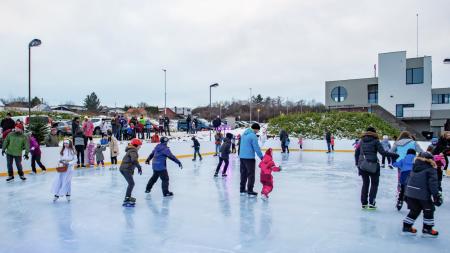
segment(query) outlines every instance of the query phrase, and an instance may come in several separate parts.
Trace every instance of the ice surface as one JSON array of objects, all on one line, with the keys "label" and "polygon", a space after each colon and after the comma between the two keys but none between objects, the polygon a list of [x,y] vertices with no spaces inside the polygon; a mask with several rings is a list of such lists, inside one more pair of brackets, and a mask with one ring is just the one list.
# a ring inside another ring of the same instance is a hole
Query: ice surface
[{"label": "ice surface", "polygon": [[[126,185],[125,181],[118,171],[100,170],[81,170],[74,173],[72,188],[72,202],[68,203],[63,199],[53,204],[50,189],[55,173],[33,176],[29,175],[26,182],[17,181],[10,183],[0,182],[0,253],[45,252],[254,252],[396,252],[450,252],[450,223],[448,177],[443,181],[445,204],[436,211],[436,228],[441,234],[438,239],[426,239],[419,237],[405,237],[400,234],[402,220],[408,211],[397,212],[394,207],[396,191],[396,171],[383,168],[377,202],[379,209],[373,212],[360,210],[359,194],[361,182],[353,165],[353,155],[349,153],[328,154],[316,152],[295,153],[283,158],[280,153],[275,153],[275,160],[283,165],[284,171],[274,174],[275,187],[268,202],[239,195],[239,168],[237,158],[232,156],[228,179],[212,178],[217,159],[208,155],[202,162],[193,162],[189,159],[183,159],[184,168],[181,172],[172,162],[169,168],[171,190],[176,194],[173,198],[163,198],[159,182],[155,185],[150,198],[146,199],[145,186],[151,174],[151,169],[145,165],[143,176],[135,175],[136,185],[134,193],[137,203],[135,209],[121,207]],[[421,216],[415,226],[421,230]],[[262,187],[257,179],[256,190]]]}]

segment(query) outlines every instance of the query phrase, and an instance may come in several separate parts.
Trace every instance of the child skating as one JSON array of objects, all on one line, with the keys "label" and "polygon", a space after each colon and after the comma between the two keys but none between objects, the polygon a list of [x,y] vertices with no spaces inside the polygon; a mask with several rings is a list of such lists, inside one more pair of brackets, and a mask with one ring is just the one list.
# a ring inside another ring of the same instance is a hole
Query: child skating
[{"label": "child skating", "polygon": [[95,150],[96,146],[92,139],[90,139],[88,144],[87,147],[87,155],[89,167],[94,167],[95,163]]},{"label": "child skating", "polygon": [[120,172],[124,177],[128,184],[124,201],[122,206],[130,207],[134,207],[136,202],[135,198],[131,196],[133,189],[135,184],[133,179],[134,169],[137,168],[140,175],[142,175],[142,169],[139,163],[139,158],[138,151],[141,147],[142,143],[141,140],[135,138],[131,140],[131,141],[125,150],[127,152],[123,158],[122,162],[120,166]]},{"label": "child skating", "polygon": [[198,154],[200,161],[202,161],[202,157],[200,153],[200,144],[198,140],[197,140],[195,136],[192,137],[192,138],[194,151],[194,159],[193,157],[192,161],[196,161],[196,157]]},{"label": "child skating", "polygon": [[117,169],[117,158],[119,154],[119,144],[117,139],[112,133],[109,129],[108,131],[108,134],[110,138],[109,147],[110,151],[111,165],[110,169]]},{"label": "child skating", "polygon": [[150,193],[153,186],[160,177],[162,184],[162,191],[164,197],[168,197],[173,196],[173,193],[169,191],[169,176],[167,170],[167,166],[166,162],[167,158],[178,164],[178,165],[182,170],[182,165],[180,161],[173,155],[167,145],[169,140],[167,137],[161,137],[160,142],[154,149],[147,159],[145,163],[150,165],[150,161],[153,160],[152,163],[153,175],[149,180],[147,185],[145,193]]},{"label": "child skating", "polygon": [[[389,141],[389,139],[387,135],[384,135],[382,140],[381,143],[382,146],[385,151],[390,151],[391,147],[391,145]],[[381,168],[385,168],[386,160],[387,158],[387,163],[389,168],[393,169],[392,163],[392,159],[389,157],[382,155],[382,163]]]},{"label": "child skating", "polygon": [[42,164],[41,159],[41,152],[40,145],[34,134],[31,134],[29,138],[29,140],[31,159],[32,174],[36,174],[37,173],[36,168],[36,163],[38,164],[44,174],[46,171],[46,167]]},{"label": "child skating", "polygon": [[223,141],[223,143],[220,148],[219,161],[215,172],[214,177],[218,177],[218,174],[220,170],[222,163],[224,163],[224,167],[222,171],[222,177],[226,177],[227,175],[226,173],[228,168],[229,162],[229,156],[231,152],[231,140],[234,136],[230,133],[226,133],[226,137]]},{"label": "child skating", "polygon": [[298,137],[298,143],[300,151],[301,150],[303,150],[303,137],[301,136]]},{"label": "child skating", "polygon": [[96,148],[95,151],[96,162],[97,170],[99,167],[101,163],[102,168],[104,168],[104,157],[103,152],[106,151],[106,146],[104,146],[99,143]]},{"label": "child skating", "polygon": [[394,163],[393,165],[399,169],[398,176],[398,197],[397,201],[396,208],[400,211],[403,205],[405,189],[407,184],[408,179],[414,164],[414,160],[416,156],[416,151],[413,149],[408,149],[407,152],[406,156],[402,159]]},{"label": "child skating", "polygon": [[423,152],[416,158],[406,189],[405,194],[407,198],[408,207],[410,211],[403,221],[403,233],[409,235],[416,235],[417,231],[412,225],[423,210],[423,226],[422,233],[424,237],[437,237],[439,233],[433,229],[434,223],[434,214],[435,206],[440,206],[441,204],[438,189],[438,184],[436,168],[436,164],[433,160],[433,156],[427,152]]},{"label": "child skating", "polygon": [[261,196],[263,200],[267,200],[269,196],[268,197],[269,193],[273,190],[273,178],[272,173],[273,171],[277,172],[281,171],[281,166],[277,167],[274,162],[272,156],[272,150],[270,147],[266,152],[261,161],[259,165],[260,169],[261,169],[260,174],[260,182],[262,183],[263,187],[261,192]]},{"label": "child skating", "polygon": [[54,194],[54,201],[57,201],[61,196],[66,196],[67,201],[70,201],[71,191],[71,184],[73,169],[77,161],[77,157],[76,152],[73,147],[72,140],[64,140],[62,148],[60,152],[59,165],[61,167],[66,167],[65,171],[63,171],[56,173],[55,181],[54,181],[52,189],[52,193]]}]

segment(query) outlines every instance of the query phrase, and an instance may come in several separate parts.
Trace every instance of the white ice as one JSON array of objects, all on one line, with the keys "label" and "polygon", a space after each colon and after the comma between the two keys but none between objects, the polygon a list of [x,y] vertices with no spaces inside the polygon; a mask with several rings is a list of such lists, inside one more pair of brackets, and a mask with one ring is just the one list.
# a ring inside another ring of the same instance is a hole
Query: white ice
[{"label": "white ice", "polygon": [[[163,199],[159,180],[148,199],[144,191],[146,183],[151,174],[151,169],[146,165],[142,176],[135,174],[136,186],[133,193],[137,200],[136,208],[123,208],[122,203],[126,186],[125,181],[118,171],[102,170],[79,170],[74,173],[72,188],[72,200],[69,204],[63,199],[53,204],[50,189],[55,173],[33,176],[29,175],[27,182],[20,182],[18,178],[12,183],[0,182],[0,253],[79,252],[221,252],[347,252],[409,252],[450,252],[450,223],[448,177],[443,182],[445,204],[436,210],[436,228],[440,233],[439,239],[427,239],[418,237],[406,237],[401,235],[402,220],[407,213],[405,209],[399,212],[395,210],[396,184],[397,173],[393,170],[383,168],[377,201],[379,209],[375,211],[361,211],[359,199],[361,181],[353,164],[353,155],[349,153],[328,154],[316,152],[295,152],[283,158],[280,153],[275,153],[275,161],[281,164],[285,170],[279,173],[274,173],[275,187],[268,202],[239,195],[239,167],[237,158],[233,156],[228,179],[212,178],[217,159],[209,155],[201,162],[193,162],[189,159],[181,159],[185,167],[181,172],[175,164],[169,163],[170,187],[176,196]],[[420,234],[422,217],[415,222]],[[259,173],[257,173],[256,190],[260,190]]]}]

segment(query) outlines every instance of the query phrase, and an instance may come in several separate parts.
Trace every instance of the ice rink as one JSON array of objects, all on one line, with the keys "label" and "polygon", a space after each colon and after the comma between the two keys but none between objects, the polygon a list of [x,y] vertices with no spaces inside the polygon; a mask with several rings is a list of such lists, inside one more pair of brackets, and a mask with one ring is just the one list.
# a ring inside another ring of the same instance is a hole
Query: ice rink
[{"label": "ice rink", "polygon": [[[395,170],[382,169],[376,211],[361,211],[359,198],[361,181],[354,166],[352,153],[327,154],[318,152],[294,152],[283,158],[278,151],[275,155],[275,161],[283,166],[283,171],[274,175],[275,187],[268,201],[239,195],[239,160],[233,156],[227,179],[212,178],[217,161],[214,157],[208,156],[201,162],[182,159],[185,168],[181,170],[174,164],[169,162],[170,188],[176,196],[163,199],[159,180],[149,198],[144,192],[146,183],[152,172],[149,166],[144,166],[143,176],[135,174],[136,186],[133,193],[137,200],[136,208],[122,208],[126,184],[119,171],[86,169],[75,171],[72,186],[72,200],[69,204],[63,199],[53,204],[50,189],[56,173],[32,176],[28,174],[26,183],[17,179],[12,183],[0,182],[0,253],[87,252],[213,252],[322,252],[327,253],[348,252],[409,252],[450,252],[450,219],[449,178],[444,178],[443,186],[445,202],[435,213],[437,229],[441,233],[438,239],[428,239],[420,237],[406,237],[401,235],[402,220],[407,213],[406,207],[400,212],[396,211],[395,204],[397,175]],[[259,174],[258,170],[255,190],[260,191]],[[416,227],[421,230],[422,216],[416,223]]]}]

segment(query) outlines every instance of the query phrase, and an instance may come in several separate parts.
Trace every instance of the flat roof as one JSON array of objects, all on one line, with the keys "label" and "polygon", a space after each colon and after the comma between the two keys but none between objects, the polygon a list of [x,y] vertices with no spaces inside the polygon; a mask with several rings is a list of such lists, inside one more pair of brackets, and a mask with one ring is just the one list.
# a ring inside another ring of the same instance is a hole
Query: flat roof
[{"label": "flat roof", "polygon": [[338,80],[324,81],[327,82],[343,82],[350,81],[365,80],[374,80],[375,82],[375,79],[378,84],[378,77],[370,77],[368,78],[356,78],[352,79]]}]

